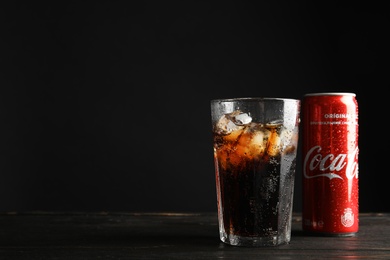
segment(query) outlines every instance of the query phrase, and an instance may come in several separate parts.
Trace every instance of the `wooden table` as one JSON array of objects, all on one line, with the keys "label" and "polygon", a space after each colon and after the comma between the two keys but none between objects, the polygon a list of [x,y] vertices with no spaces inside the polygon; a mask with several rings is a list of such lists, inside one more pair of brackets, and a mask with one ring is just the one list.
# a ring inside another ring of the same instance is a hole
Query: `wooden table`
[{"label": "wooden table", "polygon": [[306,236],[301,229],[301,219],[300,214],[294,214],[293,223],[292,240],[290,244],[277,247],[263,248],[249,248],[235,247],[223,244],[219,239],[216,213],[183,214],[179,213],[95,213],[63,213],[31,212],[29,213],[0,213],[0,259],[390,259],[390,214],[370,213],[360,214],[360,230],[356,237],[334,237]]}]

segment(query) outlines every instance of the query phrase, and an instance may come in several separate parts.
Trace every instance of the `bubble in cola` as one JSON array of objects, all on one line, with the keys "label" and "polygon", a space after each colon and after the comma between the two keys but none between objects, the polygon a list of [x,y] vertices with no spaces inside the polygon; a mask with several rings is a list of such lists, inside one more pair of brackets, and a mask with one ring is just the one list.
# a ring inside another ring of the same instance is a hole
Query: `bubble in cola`
[{"label": "bubble in cola", "polygon": [[[216,173],[219,218],[223,220],[220,223],[220,229],[230,235],[247,237],[268,236],[276,235],[284,229],[290,229],[292,203],[292,199],[281,200],[280,196],[293,196],[292,184],[294,180],[296,149],[298,132],[293,129],[288,129],[280,122],[271,122],[263,123],[253,122],[251,116],[247,113],[237,110],[231,113],[223,115],[214,126],[213,132],[214,144],[214,154]],[[278,192],[283,189],[283,193]]]}]

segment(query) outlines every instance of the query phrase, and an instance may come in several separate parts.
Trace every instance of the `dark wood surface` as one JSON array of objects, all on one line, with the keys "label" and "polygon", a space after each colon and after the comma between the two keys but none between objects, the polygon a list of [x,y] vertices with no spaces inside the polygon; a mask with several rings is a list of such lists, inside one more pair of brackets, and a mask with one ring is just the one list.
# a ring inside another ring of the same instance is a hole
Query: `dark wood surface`
[{"label": "dark wood surface", "polygon": [[302,232],[300,214],[294,214],[293,223],[292,239],[290,244],[276,247],[264,248],[246,248],[229,246],[220,242],[218,234],[217,217],[215,213],[185,214],[175,213],[63,213],[34,212],[30,213],[0,213],[0,259],[390,259],[390,214],[370,213],[360,214],[360,229],[356,237],[332,237],[308,236]]}]

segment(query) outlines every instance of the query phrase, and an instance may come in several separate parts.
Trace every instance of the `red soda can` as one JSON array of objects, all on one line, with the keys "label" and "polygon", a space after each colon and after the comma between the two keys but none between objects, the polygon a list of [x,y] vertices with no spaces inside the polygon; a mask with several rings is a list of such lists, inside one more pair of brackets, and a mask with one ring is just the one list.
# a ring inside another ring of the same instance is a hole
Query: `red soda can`
[{"label": "red soda can", "polygon": [[341,236],[353,236],[358,232],[359,224],[359,206],[358,201],[359,197],[358,180],[358,106],[355,93],[335,93],[313,93],[304,95],[302,106],[302,170],[303,174],[302,178],[303,184],[302,225],[303,231],[320,235]]}]

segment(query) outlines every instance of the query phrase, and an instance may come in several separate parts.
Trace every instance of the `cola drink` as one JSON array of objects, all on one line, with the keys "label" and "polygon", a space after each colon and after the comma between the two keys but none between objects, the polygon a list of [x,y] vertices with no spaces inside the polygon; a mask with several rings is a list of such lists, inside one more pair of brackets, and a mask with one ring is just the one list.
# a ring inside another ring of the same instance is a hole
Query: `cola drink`
[{"label": "cola drink", "polygon": [[302,158],[303,183],[302,226],[304,231],[315,234],[335,236],[354,236],[358,231],[359,224],[358,217],[359,213],[358,196],[359,192],[358,185],[358,106],[355,93],[312,93],[304,96],[302,121],[303,125]]},{"label": "cola drink", "polygon": [[[284,118],[272,121],[257,121],[252,118],[253,111],[237,110],[223,114],[215,120],[213,127],[214,158],[216,174],[218,210],[221,241],[235,245],[276,245],[290,242],[292,204],[295,170],[298,139],[298,129],[299,115],[295,106],[289,123],[284,122]],[[296,99],[292,103],[297,104]]]}]

